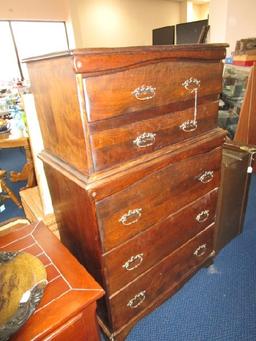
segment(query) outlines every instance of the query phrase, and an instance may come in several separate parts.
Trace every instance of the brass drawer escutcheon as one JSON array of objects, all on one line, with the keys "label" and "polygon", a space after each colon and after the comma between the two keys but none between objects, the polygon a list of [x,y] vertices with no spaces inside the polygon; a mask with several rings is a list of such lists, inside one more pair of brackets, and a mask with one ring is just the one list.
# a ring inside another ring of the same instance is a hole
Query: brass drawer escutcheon
[{"label": "brass drawer escutcheon", "polygon": [[200,86],[200,80],[196,79],[197,78],[190,77],[190,78],[183,82],[182,85],[185,89],[191,93],[194,93],[194,111],[193,120],[188,120],[183,123],[178,127],[185,132],[192,132],[196,130],[197,128],[197,122],[198,98],[198,90]]},{"label": "brass drawer escutcheon", "polygon": [[119,222],[123,224],[124,225],[130,225],[136,223],[140,218],[142,214],[142,208],[137,208],[133,210],[130,210],[119,219]]},{"label": "brass drawer escutcheon", "polygon": [[145,293],[146,293],[145,289],[144,291],[142,291],[134,296],[134,298],[130,299],[128,303],[127,302],[127,306],[134,309],[135,308],[139,307],[144,301],[146,297]]},{"label": "brass drawer escutcheon", "polygon": [[197,128],[197,121],[195,120],[188,120],[184,122],[178,127],[185,132],[192,132],[196,130]]},{"label": "brass drawer escutcheon", "polygon": [[133,142],[137,147],[142,148],[150,146],[154,144],[155,142],[155,138],[156,134],[154,133],[146,133],[146,132],[136,138]]},{"label": "brass drawer escutcheon", "polygon": [[202,256],[206,253],[207,249],[207,248],[206,244],[203,244],[201,245],[195,250],[193,254],[198,257]]},{"label": "brass drawer escutcheon", "polygon": [[122,267],[128,271],[134,270],[136,268],[142,263],[144,254],[142,253],[131,257],[131,258],[122,265]]},{"label": "brass drawer escutcheon", "polygon": [[215,172],[212,171],[205,171],[199,178],[198,180],[203,183],[207,183],[211,181],[212,181],[213,177],[213,173]]},{"label": "brass drawer escutcheon", "polygon": [[148,86],[142,85],[134,90],[131,94],[137,99],[141,101],[143,101],[151,99],[155,96],[156,92],[156,88],[150,85]]},{"label": "brass drawer escutcheon", "polygon": [[196,220],[200,223],[202,223],[206,221],[209,217],[209,210],[204,210],[202,211],[196,216]]}]

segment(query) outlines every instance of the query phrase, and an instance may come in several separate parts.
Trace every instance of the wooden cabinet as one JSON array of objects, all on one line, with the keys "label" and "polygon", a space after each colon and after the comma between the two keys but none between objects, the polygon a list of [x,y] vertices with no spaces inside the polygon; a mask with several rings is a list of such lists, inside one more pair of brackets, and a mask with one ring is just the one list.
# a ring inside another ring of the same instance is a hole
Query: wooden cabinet
[{"label": "wooden cabinet", "polygon": [[62,240],[104,288],[106,295],[98,307],[98,320],[105,334],[112,340],[123,340],[137,320],[151,311],[177,290],[201,266],[214,256],[215,214],[220,177],[221,156],[225,133],[217,127],[218,98],[221,89],[222,63],[225,53],[225,44],[200,45],[123,48],[115,49],[83,49],[57,55],[50,55],[27,60],[45,147],[41,155],[45,168]]},{"label": "wooden cabinet", "polygon": [[[1,232],[0,245],[0,252],[25,251],[39,258],[45,267],[47,274],[47,285],[41,300],[33,313],[22,327],[14,334],[10,337],[10,341],[44,341],[48,340],[61,341],[67,341],[71,340],[82,341],[86,340],[95,341],[99,341],[100,338],[98,325],[96,319],[96,300],[103,296],[104,293],[102,289],[88,273],[41,221],[30,225],[24,224],[20,219],[8,225],[13,225],[7,230]],[[19,321],[24,321],[22,317]]]},{"label": "wooden cabinet", "polygon": [[248,168],[251,164],[253,148],[251,149],[245,146],[233,143],[225,143],[223,147],[223,151],[221,173],[221,182],[217,205],[216,224],[217,233],[216,234],[216,252],[219,252],[222,248],[243,231],[243,227],[245,216],[251,175],[248,171]]}]

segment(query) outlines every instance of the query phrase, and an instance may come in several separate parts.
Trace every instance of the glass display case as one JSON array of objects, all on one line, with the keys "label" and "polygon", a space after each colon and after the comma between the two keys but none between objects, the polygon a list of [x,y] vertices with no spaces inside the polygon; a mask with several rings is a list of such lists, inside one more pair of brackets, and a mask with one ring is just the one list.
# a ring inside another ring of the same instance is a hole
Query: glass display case
[{"label": "glass display case", "polygon": [[233,140],[238,122],[239,118],[239,115],[244,98],[245,92],[247,85],[248,77],[250,73],[251,67],[246,67],[238,66],[230,64],[225,64],[224,68],[223,77],[223,89],[220,98],[219,112],[218,119],[218,125],[223,129],[227,130],[227,134],[230,139]]}]

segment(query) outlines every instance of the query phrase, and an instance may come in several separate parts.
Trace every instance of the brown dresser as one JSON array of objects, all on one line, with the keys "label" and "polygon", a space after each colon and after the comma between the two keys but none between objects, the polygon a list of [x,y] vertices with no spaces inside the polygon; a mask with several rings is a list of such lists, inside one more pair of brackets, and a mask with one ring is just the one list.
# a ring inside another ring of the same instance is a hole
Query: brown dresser
[{"label": "brown dresser", "polygon": [[215,213],[220,176],[220,169],[224,132],[217,128],[218,100],[222,82],[222,60],[225,56],[225,44],[143,47],[111,49],[82,49],[56,55],[50,55],[27,60],[32,87],[43,136],[45,149],[41,155],[45,168],[62,241],[86,267],[107,293],[98,306],[98,319],[103,330],[110,340],[123,340],[136,322],[177,291],[199,267],[209,262],[214,255]]}]

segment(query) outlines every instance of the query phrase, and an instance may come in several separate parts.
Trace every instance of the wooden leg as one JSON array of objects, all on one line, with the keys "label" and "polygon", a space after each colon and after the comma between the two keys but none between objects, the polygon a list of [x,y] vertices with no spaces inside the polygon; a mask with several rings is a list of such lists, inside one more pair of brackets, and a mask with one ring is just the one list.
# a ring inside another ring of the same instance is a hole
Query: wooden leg
[{"label": "wooden leg", "polygon": [[136,321],[133,322],[128,324],[123,328],[113,333],[111,333],[105,325],[103,321],[98,316],[98,321],[100,328],[101,326],[102,334],[103,336],[106,341],[125,341],[126,338],[136,323]]},{"label": "wooden leg", "polygon": [[14,193],[6,184],[3,180],[1,180],[1,184],[2,190],[8,195],[2,195],[3,198],[6,199],[10,198],[20,209],[22,206],[20,202]]},{"label": "wooden leg", "polygon": [[36,185],[36,181],[35,176],[33,162],[30,148],[31,147],[27,146],[25,147],[24,147],[26,155],[26,159],[27,161],[23,168],[21,172],[10,172],[10,178],[12,182],[27,181],[27,184],[25,188],[32,187],[33,187]]},{"label": "wooden leg", "polygon": [[10,172],[10,178],[12,182],[27,181],[27,183],[26,188],[35,186],[35,179],[34,172],[34,168],[32,163],[26,163],[23,168],[21,172],[13,172],[15,171]]},{"label": "wooden leg", "polygon": [[210,258],[205,262],[203,266],[206,268],[210,267],[214,262],[214,260],[212,256],[211,258]]}]

